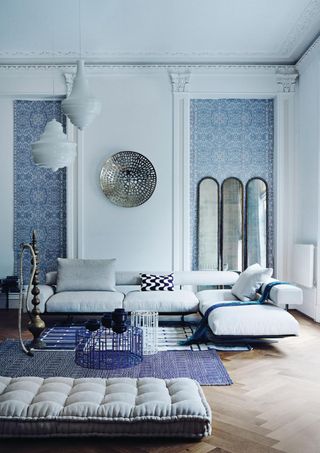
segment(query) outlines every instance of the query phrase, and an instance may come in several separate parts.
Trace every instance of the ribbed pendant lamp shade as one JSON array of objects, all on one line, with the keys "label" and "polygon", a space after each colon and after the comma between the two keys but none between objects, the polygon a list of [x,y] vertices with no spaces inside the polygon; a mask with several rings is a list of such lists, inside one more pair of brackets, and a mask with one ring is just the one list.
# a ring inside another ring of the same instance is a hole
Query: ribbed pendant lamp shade
[{"label": "ribbed pendant lamp shade", "polygon": [[63,133],[62,124],[54,119],[52,121],[48,122],[43,133],[40,138],[39,141],[32,144],[32,154],[34,162],[38,166],[51,169],[55,171],[72,163],[76,155],[76,143],[67,142],[67,136]]},{"label": "ribbed pendant lamp shade", "polygon": [[82,130],[93,121],[93,119],[101,112],[101,103],[90,93],[88,83],[84,75],[84,60],[79,60],[77,64],[77,73],[73,85],[72,91],[69,97],[62,101],[62,110],[68,117],[73,125]]}]

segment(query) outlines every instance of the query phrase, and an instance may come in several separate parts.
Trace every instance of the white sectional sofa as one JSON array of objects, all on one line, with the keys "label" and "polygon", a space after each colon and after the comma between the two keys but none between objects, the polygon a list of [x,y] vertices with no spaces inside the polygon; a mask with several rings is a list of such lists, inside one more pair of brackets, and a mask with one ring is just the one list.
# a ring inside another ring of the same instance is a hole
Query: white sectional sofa
[{"label": "white sectional sofa", "polygon": [[[237,300],[229,288],[236,282],[239,277],[237,273],[229,271],[183,271],[174,273],[175,285],[174,291],[140,291],[140,272],[115,272],[115,279],[116,286],[113,291],[77,290],[72,290],[55,292],[55,286],[57,282],[57,272],[51,272],[47,274],[46,285],[40,285],[40,301],[39,308],[41,313],[50,314],[98,314],[112,311],[116,308],[123,308],[129,312],[142,309],[156,311],[160,314],[178,314],[183,315],[200,312],[203,316],[209,306],[219,302]],[[289,284],[273,287],[270,294],[269,304],[218,308],[211,312],[208,318],[208,324],[215,336],[230,337],[278,337],[298,334],[299,325],[293,316],[283,309],[287,305],[298,305],[302,303],[302,292],[300,288]],[[204,287],[215,287],[215,289],[202,289]],[[30,299],[27,308],[32,308]],[[270,278],[265,284],[275,279]]]},{"label": "white sectional sofa", "polygon": [[[57,272],[49,272],[46,276],[46,285],[39,285],[40,292],[39,297],[40,301],[39,308],[41,313],[61,313],[82,314],[103,313],[107,311],[112,311],[116,308],[123,308],[127,311],[140,310],[150,310],[157,311],[161,314],[184,314],[197,313],[199,309],[199,301],[196,295],[198,286],[229,286],[234,284],[238,278],[238,273],[227,271],[192,271],[174,272],[175,291],[140,291],[141,272],[128,272],[124,271],[115,273],[116,282],[115,291],[72,290],[56,292],[55,288],[57,283]],[[28,309],[32,308],[29,298]],[[166,272],[155,272],[159,274],[166,274]]]}]

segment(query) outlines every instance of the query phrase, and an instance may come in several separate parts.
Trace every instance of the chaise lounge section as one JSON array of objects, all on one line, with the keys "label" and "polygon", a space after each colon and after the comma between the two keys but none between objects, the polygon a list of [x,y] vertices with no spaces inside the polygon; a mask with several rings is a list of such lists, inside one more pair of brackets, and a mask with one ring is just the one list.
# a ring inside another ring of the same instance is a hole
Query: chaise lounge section
[{"label": "chaise lounge section", "polygon": [[217,308],[208,315],[208,325],[214,336],[226,338],[243,337],[267,338],[299,335],[299,325],[295,318],[285,310],[274,303],[284,306],[290,301],[297,305],[301,299],[301,294],[299,289],[291,285],[281,285],[281,287],[276,287],[271,290],[272,303],[267,303],[259,305],[235,306],[227,306],[227,302],[239,300],[232,294],[230,289],[216,290],[208,290],[200,291],[197,295],[199,302],[199,311],[203,316],[211,304],[226,303],[226,307]]}]

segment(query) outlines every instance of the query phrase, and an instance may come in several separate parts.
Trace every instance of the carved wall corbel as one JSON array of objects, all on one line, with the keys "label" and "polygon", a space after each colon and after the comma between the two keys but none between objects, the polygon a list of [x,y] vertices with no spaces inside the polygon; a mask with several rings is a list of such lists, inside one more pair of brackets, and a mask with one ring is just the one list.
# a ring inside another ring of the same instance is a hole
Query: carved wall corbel
[{"label": "carved wall corbel", "polygon": [[169,70],[169,73],[172,85],[172,91],[175,92],[184,92],[188,91],[191,73],[190,71],[180,72],[170,72]]},{"label": "carved wall corbel", "polygon": [[75,77],[76,74],[75,73],[71,73],[67,72],[69,73],[64,73],[65,81],[66,85],[66,89],[67,97],[70,95],[72,90],[73,84]]},{"label": "carved wall corbel", "polygon": [[288,93],[295,92],[295,89],[296,81],[298,77],[298,72],[293,68],[289,71],[287,67],[285,70],[279,69],[276,72],[276,80],[278,87],[278,91],[284,93]]}]

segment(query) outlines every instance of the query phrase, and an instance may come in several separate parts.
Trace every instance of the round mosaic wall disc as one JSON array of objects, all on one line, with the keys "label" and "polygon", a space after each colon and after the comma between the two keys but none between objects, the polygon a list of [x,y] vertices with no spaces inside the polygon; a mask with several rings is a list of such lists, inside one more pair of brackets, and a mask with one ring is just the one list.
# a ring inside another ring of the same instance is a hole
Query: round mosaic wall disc
[{"label": "round mosaic wall disc", "polygon": [[119,206],[126,207],[133,207],[138,206],[146,202],[151,196],[155,190],[157,179],[155,170],[152,164],[146,157],[139,153],[132,151],[121,151],[108,158],[101,169],[100,178],[100,185],[106,197],[113,203]]}]

